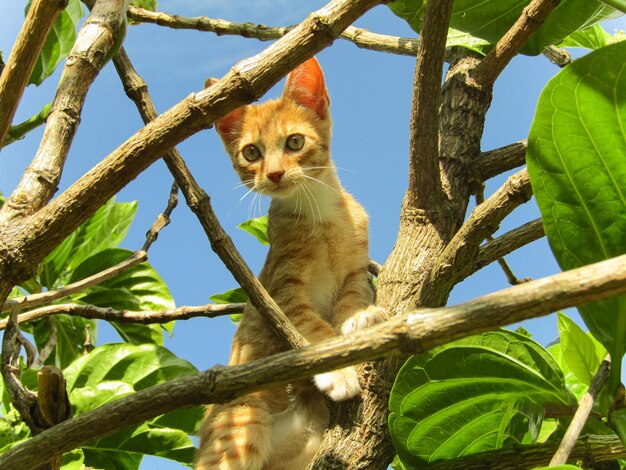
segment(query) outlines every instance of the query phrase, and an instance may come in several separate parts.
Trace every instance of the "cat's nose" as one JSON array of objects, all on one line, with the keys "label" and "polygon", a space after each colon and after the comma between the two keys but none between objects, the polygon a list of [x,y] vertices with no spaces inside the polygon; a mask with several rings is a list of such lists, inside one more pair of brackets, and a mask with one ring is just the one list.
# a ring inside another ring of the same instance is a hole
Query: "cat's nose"
[{"label": "cat's nose", "polygon": [[282,170],[278,171],[274,171],[269,173],[267,173],[267,177],[275,183],[279,183],[281,179],[285,172]]}]

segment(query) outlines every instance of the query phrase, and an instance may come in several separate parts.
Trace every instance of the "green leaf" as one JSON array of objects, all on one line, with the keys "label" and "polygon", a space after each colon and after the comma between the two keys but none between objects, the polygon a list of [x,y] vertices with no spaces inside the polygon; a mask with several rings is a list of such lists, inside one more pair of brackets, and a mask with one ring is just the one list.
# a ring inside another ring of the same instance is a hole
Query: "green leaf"
[{"label": "green leaf", "polygon": [[[54,23],[35,64],[33,71],[29,80],[29,84],[39,85],[46,78],[52,74],[57,66],[69,53],[76,39],[76,28],[79,21],[83,14],[83,9],[80,0],[69,0],[68,4],[65,9],[61,11]],[[30,0],[26,9],[26,12],[30,6]]]},{"label": "green leaf", "polygon": [[80,449],[75,449],[65,454],[64,453],[61,465],[61,470],[83,470],[85,466],[84,465],[84,452]]},{"label": "green leaf", "polygon": [[601,363],[606,353],[601,345],[599,350],[593,341],[572,319],[560,312],[558,314],[558,327],[562,354],[570,369],[582,383],[589,386]]},{"label": "green leaf", "polygon": [[156,11],[157,5],[157,0],[133,0],[129,3],[134,6],[148,10],[152,11]]},{"label": "green leaf", "polygon": [[578,31],[567,37],[559,44],[559,47],[570,47],[585,48],[593,50],[624,40],[624,33],[617,33],[613,36],[608,33],[599,25],[595,25],[591,27],[580,31]]},{"label": "green leaf", "polygon": [[264,216],[256,218],[250,219],[244,222],[237,226],[237,228],[249,233],[255,237],[258,241],[265,245],[269,245],[269,242],[267,228],[268,220],[267,216]]},{"label": "green leaf", "polygon": [[[457,45],[485,53],[506,33],[519,17],[525,7],[529,4],[529,0],[455,0],[451,19],[448,46]],[[521,52],[525,54],[537,55],[546,47],[559,42],[576,31],[584,29],[605,19],[617,16],[617,11],[596,0],[563,0],[548,17],[542,26],[531,36]],[[407,21],[416,32],[421,32],[425,4],[425,0],[395,0],[388,4],[394,13]],[[469,35],[463,38],[463,34]]]},{"label": "green leaf", "polygon": [[113,198],[101,207],[71,235],[46,257],[39,267],[38,271],[41,283],[49,288],[58,287],[71,282],[68,278],[77,279],[76,275],[72,272],[88,258],[104,250],[116,248],[124,238],[134,217],[137,207],[137,202],[119,203]]},{"label": "green leaf", "polygon": [[[89,354],[78,359],[64,371],[70,400],[74,407],[76,416],[96,408],[107,402],[147,387],[198,372],[192,364],[175,356],[165,348],[156,345],[108,344],[95,349]],[[188,434],[196,430],[202,418],[202,407],[193,407],[155,418],[138,426],[133,426],[84,446],[85,464],[99,468],[137,468],[143,453],[171,459],[189,464],[193,461],[194,447]]]},{"label": "green leaf", "polygon": [[434,349],[428,353],[410,358],[399,372],[391,393],[389,424],[393,441],[402,462],[408,469],[421,468],[427,463],[499,448],[506,444],[534,442],[539,432],[544,404],[569,404],[574,401],[566,389],[560,368],[543,348],[532,340],[520,334],[502,330],[471,337]]},{"label": "green leaf", "polygon": [[546,349],[553,357],[561,369],[564,376],[566,387],[576,398],[578,402],[586,392],[588,388],[588,386],[579,380],[576,376],[570,369],[568,364],[563,356],[560,342],[555,344],[550,345]]},{"label": "green leaf", "polygon": [[[626,124],[626,42],[619,42],[593,52],[569,65],[550,81],[541,95],[528,140],[527,161],[532,186],[542,215],[545,231],[554,254],[563,271],[624,254],[626,249],[626,140],[624,131]],[[621,363],[626,335],[626,298],[619,297],[579,307],[579,311],[590,331],[608,350],[612,358],[610,388],[614,393],[620,380]]]},{"label": "green leaf", "polygon": [[604,3],[622,12],[622,13],[626,13],[626,0],[600,0]]},{"label": "green leaf", "polygon": [[88,258],[99,252],[109,249],[117,248],[126,235],[137,209],[137,201],[119,203],[113,198],[100,208],[78,229],[77,238],[75,244],[75,249],[72,255],[72,259],[68,267],[71,270],[75,269]]},{"label": "green leaf", "polygon": [[[170,309],[176,307],[173,298],[164,281],[148,263],[143,263],[126,270],[115,277],[72,297],[77,301],[102,307],[109,307],[119,310],[129,310],[138,311]],[[97,253],[84,261],[71,275],[69,282],[75,282],[119,263],[133,255],[131,251],[120,249],[108,249]],[[124,324],[115,322],[111,322],[121,336],[126,341],[138,344],[153,342],[159,344],[164,343],[161,325]]]},{"label": "green leaf", "polygon": [[[235,288],[219,294],[215,294],[209,297],[211,301],[217,304],[242,303],[246,303],[248,300],[248,296],[246,292],[241,288]],[[235,313],[230,315],[230,319],[235,323],[237,323],[241,320],[243,313]]]}]

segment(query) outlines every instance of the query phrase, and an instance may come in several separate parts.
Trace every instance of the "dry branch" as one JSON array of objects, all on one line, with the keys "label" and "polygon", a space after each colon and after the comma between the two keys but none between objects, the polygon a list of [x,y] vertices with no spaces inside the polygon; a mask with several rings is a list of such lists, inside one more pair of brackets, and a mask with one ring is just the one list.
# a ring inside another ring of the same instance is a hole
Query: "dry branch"
[{"label": "dry branch", "polygon": [[[25,323],[57,314],[66,314],[91,319],[99,319],[121,323],[160,324],[178,320],[184,320],[197,317],[205,317],[212,318],[237,313],[241,313],[245,305],[244,303],[235,303],[233,304],[209,304],[201,306],[184,306],[173,309],[168,309],[157,311],[140,311],[120,310],[80,304],[59,304],[47,306],[32,310],[17,316],[19,324]],[[7,327],[7,320],[0,320],[0,331]]]},{"label": "dry branch", "polygon": [[506,233],[486,243],[480,247],[477,255],[472,262],[460,268],[456,274],[455,283],[457,283],[491,263],[504,256],[528,244],[541,238],[545,235],[542,222],[540,217]]},{"label": "dry branch", "polygon": [[626,254],[609,260],[555,275],[500,291],[457,306],[418,310],[397,316],[383,323],[348,336],[342,336],[307,347],[275,355],[240,366],[225,368],[221,367],[152,387],[104,405],[95,410],[56,426],[0,455],[0,468],[27,469],[44,463],[52,456],[75,448],[86,442],[102,437],[122,428],[177,409],[204,403],[225,402],[247,393],[309,377],[315,374],[371,359],[400,354],[419,353],[459,338],[489,330],[495,327],[547,314],[553,311],[626,293]]},{"label": "dry branch", "polygon": [[99,0],[90,15],[82,26],[66,62],[41,142],[33,160],[23,175],[19,184],[0,210],[0,220],[7,220],[24,217],[35,212],[48,202],[56,190],[73,137],[78,127],[83,104],[90,86],[104,64],[108,53],[114,46],[120,34],[120,28],[124,20],[124,0]]},{"label": "dry branch", "polygon": [[4,142],[23,92],[34,68],[36,61],[55,20],[58,15],[67,5],[68,0],[34,0],[30,6],[23,26],[17,38],[10,55],[0,77],[0,142]]},{"label": "dry branch", "polygon": [[[196,181],[176,148],[172,148],[164,154],[164,159],[177,184],[181,189],[188,205],[198,218],[214,250],[248,295],[252,303],[266,319],[277,335],[294,348],[305,346],[307,342],[266,291],[252,272],[219,222],[212,208],[209,197]],[[134,69],[125,51],[121,49],[114,61],[115,66],[122,81],[127,94],[136,105],[145,123],[154,120],[158,115],[148,92],[147,85]]]},{"label": "dry branch", "polygon": [[476,82],[481,87],[492,87],[495,81],[502,71],[519,50],[526,42],[532,33],[538,30],[547,17],[560,2],[560,0],[533,0],[530,4],[526,6],[518,19],[502,38],[498,42],[495,47],[480,63],[473,71],[472,76]]},{"label": "dry branch", "polygon": [[[163,12],[154,12],[130,5],[128,12],[128,18],[138,22],[155,24],[174,29],[184,29],[210,32],[220,35],[236,35],[244,37],[257,39],[263,41],[275,40],[287,34],[293,27],[289,26],[274,27],[260,24],[246,23],[236,23],[220,19],[212,19],[205,16],[189,18],[177,15],[173,15]],[[373,33],[364,29],[350,26],[343,31],[340,37],[354,43],[359,48],[410,56],[416,56],[418,49],[418,40],[414,38],[406,38]]]},{"label": "dry branch", "polygon": [[442,282],[449,283],[450,287],[456,282],[457,277],[456,273],[464,266],[471,263],[478,251],[480,243],[491,235],[497,230],[499,223],[519,205],[528,201],[532,195],[532,191],[527,171],[523,169],[508,179],[505,184],[483,203],[475,208],[440,256],[434,269],[436,272],[435,276]]},{"label": "dry branch", "polygon": [[178,186],[176,182],[174,182],[171,187],[166,209],[161,213],[157,217],[153,224],[146,234],[146,239],[141,250],[147,252],[152,244],[156,241],[161,230],[170,223],[170,216],[178,203]]},{"label": "dry branch", "polygon": [[558,448],[550,462],[550,467],[564,464],[569,460],[570,455],[591,412],[593,405],[609,375],[610,367],[610,357],[607,355],[601,363],[596,373],[593,378],[588,390],[581,399],[577,410]]},{"label": "dry branch", "polygon": [[55,290],[8,299],[4,304],[1,311],[16,310],[23,310],[54,301],[68,296],[104,282],[137,265],[147,261],[147,254],[143,251],[137,251],[129,258],[113,266],[93,275]]},{"label": "dry branch", "polygon": [[[479,453],[456,459],[437,463],[426,466],[425,470],[520,470],[526,470],[547,465],[558,444],[550,441],[549,443],[520,446]],[[602,462],[619,459],[626,457],[626,450],[617,435],[588,435],[576,441],[575,446],[570,456],[571,461]]]},{"label": "dry branch", "polygon": [[524,140],[509,145],[482,153],[475,163],[474,172],[478,180],[484,181],[512,169],[522,166],[525,162],[525,158],[527,142]]}]

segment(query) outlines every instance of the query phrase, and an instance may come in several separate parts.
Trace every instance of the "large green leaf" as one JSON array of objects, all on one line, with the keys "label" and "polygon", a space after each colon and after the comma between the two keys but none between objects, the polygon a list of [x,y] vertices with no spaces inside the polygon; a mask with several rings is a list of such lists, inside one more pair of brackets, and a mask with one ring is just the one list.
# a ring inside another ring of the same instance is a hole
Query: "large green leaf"
[{"label": "large green leaf", "polygon": [[[447,46],[459,45],[484,53],[489,49],[510,29],[530,0],[455,0],[450,23],[451,29]],[[576,31],[587,28],[591,25],[610,17],[617,16],[617,11],[596,0],[562,0],[537,32],[531,36],[521,52],[533,55],[539,54],[547,46],[555,44]],[[388,4],[393,12],[407,21],[417,33],[421,30],[426,0],[395,0]],[[462,32],[469,35],[463,38]]]},{"label": "large green leaf", "polygon": [[99,209],[71,235],[46,257],[39,267],[38,271],[42,284],[50,288],[61,286],[69,282],[67,277],[77,278],[71,272],[88,258],[104,250],[116,248],[124,238],[134,217],[137,207],[137,202],[119,203],[113,198]]},{"label": "large green leaf", "polygon": [[[102,404],[138,390],[197,372],[193,365],[175,356],[165,348],[154,345],[108,344],[95,349],[89,354],[78,359],[65,370],[68,392],[77,416],[98,407]],[[119,432],[95,441],[83,447],[86,464],[98,468],[137,468],[143,454],[154,455],[179,461],[188,464],[192,462],[194,450],[193,444],[188,435],[196,430],[202,417],[201,407],[193,407],[156,418],[140,425],[127,428]]]},{"label": "large green leaf", "polygon": [[[171,294],[164,281],[148,263],[143,263],[127,270],[115,277],[74,296],[74,300],[102,307],[109,307],[120,310],[158,310],[175,308],[175,304]],[[108,249],[99,252],[87,259],[71,273],[70,282],[74,282],[106,269],[132,256],[132,252],[121,249]],[[161,325],[126,324],[111,322],[125,341],[141,344],[151,341],[161,345],[163,341]]]},{"label": "large green leaf", "polygon": [[[567,270],[626,253],[626,135],[626,42],[621,42],[597,50],[571,64],[550,81],[541,95],[528,140],[527,161],[532,186],[542,215],[545,231],[554,254],[562,269]],[[626,298],[620,297],[579,307],[582,317],[592,333],[608,350],[612,358],[611,378],[612,390],[615,391],[620,380],[621,363],[626,337]]]},{"label": "large green leaf", "polygon": [[[57,66],[69,53],[74,43],[76,36],[76,29],[78,22],[83,15],[83,9],[80,0],[69,0],[68,4],[56,19],[40,53],[28,83],[38,85],[46,78],[52,74]],[[30,6],[30,1],[27,6],[27,11]]]},{"label": "large green leaf", "polygon": [[560,312],[558,314],[558,327],[562,354],[570,369],[582,383],[589,386],[601,363],[606,353],[604,347],[600,344],[594,342],[592,338],[583,331],[572,319]]},{"label": "large green leaf", "polygon": [[542,405],[550,403],[569,404],[574,400],[566,389],[560,368],[542,347],[524,335],[502,330],[471,337],[434,349],[428,353],[410,358],[399,372],[391,393],[389,422],[392,438],[402,463],[409,469],[421,468],[427,463],[499,448],[508,443],[531,443],[537,437],[543,413]]}]

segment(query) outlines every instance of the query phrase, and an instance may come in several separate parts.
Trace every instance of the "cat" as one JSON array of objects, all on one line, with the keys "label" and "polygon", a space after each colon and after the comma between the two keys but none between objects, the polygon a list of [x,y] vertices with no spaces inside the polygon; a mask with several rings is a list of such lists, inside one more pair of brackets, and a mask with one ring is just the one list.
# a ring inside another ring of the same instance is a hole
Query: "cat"
[{"label": "cat", "polygon": [[[317,60],[313,57],[289,73],[282,98],[236,109],[216,122],[216,128],[242,182],[250,189],[272,197],[268,215],[269,254],[258,278],[301,334],[312,344],[383,321],[383,310],[374,305],[373,291],[368,280],[368,218],[364,208],[340,185],[329,151],[331,132],[328,95],[322,70]],[[316,453],[329,420],[329,413],[322,392],[335,401],[350,399],[360,393],[357,371],[352,366],[342,369],[316,375],[313,380],[315,387],[306,381],[249,394],[224,405],[208,406],[200,434],[201,441],[195,469],[264,470],[304,470]],[[248,303],[234,337],[229,365],[243,364],[285,350],[284,344],[275,336],[259,313]]]}]

